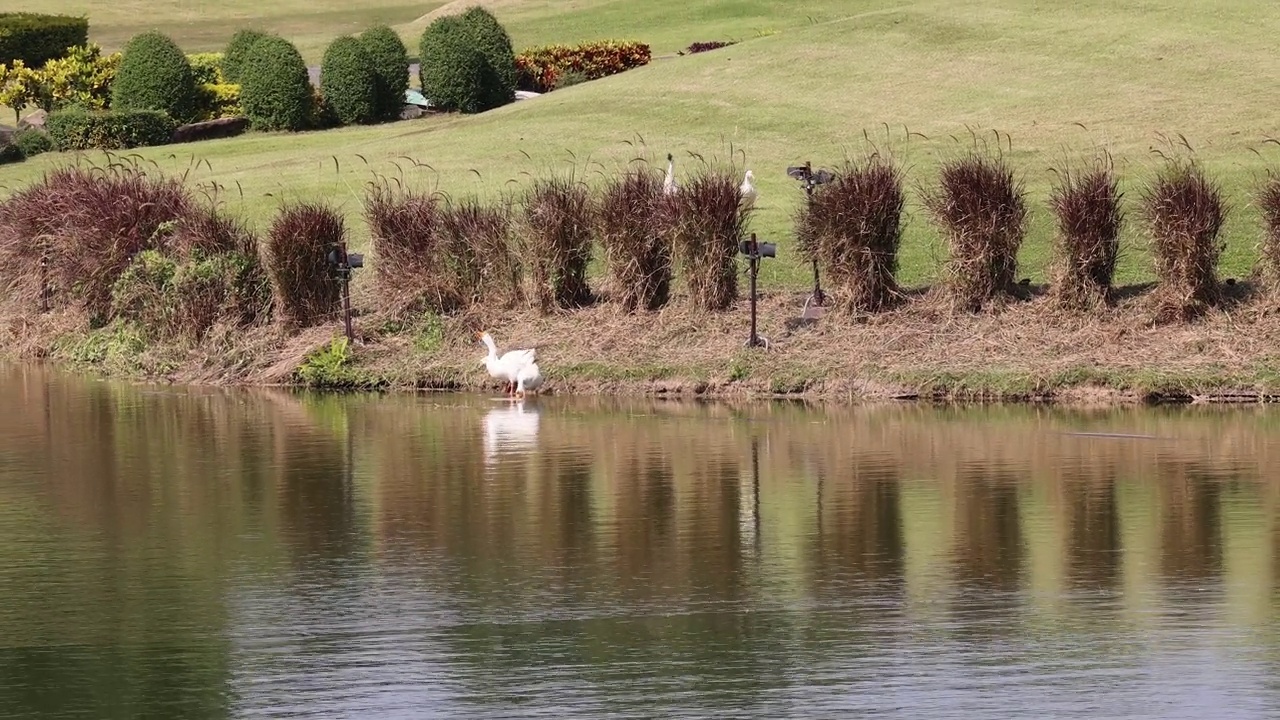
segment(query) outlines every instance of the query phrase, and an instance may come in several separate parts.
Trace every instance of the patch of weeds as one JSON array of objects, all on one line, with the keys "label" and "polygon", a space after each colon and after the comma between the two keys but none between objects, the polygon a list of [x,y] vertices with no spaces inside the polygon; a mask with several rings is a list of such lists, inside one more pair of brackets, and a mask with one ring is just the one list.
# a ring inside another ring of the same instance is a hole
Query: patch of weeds
[{"label": "patch of weeds", "polygon": [[386,383],[382,380],[365,375],[354,366],[354,353],[346,337],[338,337],[325,346],[309,353],[296,371],[297,378],[305,385],[314,388],[346,389],[378,387]]},{"label": "patch of weeds", "polygon": [[770,377],[770,392],[777,395],[802,394],[813,386],[819,378],[812,370],[798,368],[781,368]]},{"label": "patch of weeds", "polygon": [[751,373],[750,363],[743,358],[739,357],[731,360],[728,366],[728,378],[730,382],[741,382],[745,381],[750,377]]},{"label": "patch of weeds", "polygon": [[445,327],[443,319],[435,313],[429,311],[424,313],[413,337],[413,346],[418,352],[427,353],[433,353],[437,351],[443,346],[445,339]]},{"label": "patch of weeds", "polygon": [[673,367],[658,365],[616,366],[593,362],[586,362],[560,367],[553,372],[556,377],[601,381],[651,381],[669,379],[677,374]]},{"label": "patch of weeds", "polygon": [[107,371],[130,375],[142,374],[145,369],[141,359],[147,347],[144,337],[133,324],[118,322],[88,332],[64,337],[54,343],[54,355],[74,365],[97,368]]}]

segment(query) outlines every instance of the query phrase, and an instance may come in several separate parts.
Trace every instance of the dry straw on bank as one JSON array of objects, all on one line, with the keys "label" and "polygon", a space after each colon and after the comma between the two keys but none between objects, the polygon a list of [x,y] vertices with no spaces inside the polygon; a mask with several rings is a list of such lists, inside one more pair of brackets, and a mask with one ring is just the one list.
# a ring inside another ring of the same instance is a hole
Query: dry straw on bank
[{"label": "dry straw on bank", "polygon": [[275,311],[280,322],[287,328],[296,330],[334,320],[340,309],[340,284],[333,276],[327,258],[329,251],[346,243],[343,216],[325,204],[300,202],[283,205],[272,224],[263,251],[263,260],[270,279]]},{"label": "dry straw on bank", "polygon": [[537,180],[524,196],[521,231],[523,256],[530,274],[532,298],[541,312],[548,313],[557,308],[570,309],[585,306],[593,300],[587,279],[587,270],[592,254],[592,226],[593,214],[590,193],[585,184],[572,178],[552,177]]},{"label": "dry straw on bank", "polygon": [[811,206],[805,206],[797,214],[798,236],[804,239],[805,251],[810,258],[816,258],[829,280],[828,285],[835,306],[849,312],[879,311],[892,306],[901,297],[895,275],[903,227],[902,217],[905,201],[902,171],[890,160],[876,153],[860,161],[847,163],[831,182],[815,189]]},{"label": "dry straw on bank", "polygon": [[750,206],[740,200],[740,174],[735,167],[703,163],[680,187],[677,193],[671,197],[672,227],[675,254],[683,273],[690,302],[696,310],[725,310],[732,306],[737,297],[738,243],[747,236],[751,212]]},{"label": "dry straw on bank", "polygon": [[1273,301],[1280,300],[1280,174],[1273,170],[1269,170],[1266,178],[1258,194],[1257,203],[1260,208],[1265,228],[1260,247],[1259,270],[1263,286]]},{"label": "dry straw on bank", "polygon": [[1062,307],[1080,310],[1094,308],[1111,303],[1113,299],[1113,277],[1119,254],[1119,233],[1125,216],[1121,206],[1122,196],[1110,157],[1096,159],[1093,164],[1077,173],[1066,167],[1060,175],[1058,183],[1051,192],[1049,203],[1058,223],[1055,244],[1053,296]]},{"label": "dry straw on bank", "polygon": [[949,256],[945,270],[946,286],[953,306],[974,312],[990,301],[1010,291],[1015,281],[1017,253],[1026,233],[1027,215],[1024,189],[1002,156],[993,156],[975,152],[965,157],[942,164],[939,188],[924,192],[925,206],[944,235],[949,247]]},{"label": "dry straw on bank", "polygon": [[1168,161],[1142,196],[1142,213],[1147,225],[1159,283],[1155,296],[1155,318],[1157,322],[1185,321],[1194,318],[1220,301],[1220,291],[1215,268],[1224,247],[1220,235],[1227,211],[1220,190],[1193,161],[1173,159]]},{"label": "dry straw on bank", "polygon": [[672,252],[667,211],[669,206],[662,192],[662,176],[648,166],[630,169],[607,181],[602,193],[597,215],[597,228],[617,298],[627,312],[659,309],[669,301],[672,276]]}]

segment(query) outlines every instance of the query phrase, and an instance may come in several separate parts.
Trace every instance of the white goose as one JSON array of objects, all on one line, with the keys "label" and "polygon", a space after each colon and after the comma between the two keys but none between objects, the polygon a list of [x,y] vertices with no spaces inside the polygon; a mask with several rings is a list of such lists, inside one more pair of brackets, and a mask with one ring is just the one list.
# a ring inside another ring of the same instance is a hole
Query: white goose
[{"label": "white goose", "polygon": [[517,381],[515,395],[516,399],[523,399],[527,392],[531,392],[536,393],[538,389],[543,383],[543,377],[536,362],[531,362],[520,369],[517,374]]},{"label": "white goose", "polygon": [[513,350],[499,356],[496,345],[492,337],[488,332],[479,333],[479,339],[488,347],[488,354],[482,361],[491,376],[505,381],[504,388],[504,393],[509,395],[514,393],[519,373],[523,368],[534,363],[536,359],[536,349],[532,348]]},{"label": "white goose", "polygon": [[666,195],[674,195],[678,190],[678,186],[674,179],[674,165],[673,156],[669,153],[667,157],[668,161],[668,166],[663,185],[663,193]]},{"label": "white goose", "polygon": [[743,202],[749,207],[754,206],[758,193],[752,182],[754,176],[752,170],[746,170],[744,179],[740,187],[740,192]]}]

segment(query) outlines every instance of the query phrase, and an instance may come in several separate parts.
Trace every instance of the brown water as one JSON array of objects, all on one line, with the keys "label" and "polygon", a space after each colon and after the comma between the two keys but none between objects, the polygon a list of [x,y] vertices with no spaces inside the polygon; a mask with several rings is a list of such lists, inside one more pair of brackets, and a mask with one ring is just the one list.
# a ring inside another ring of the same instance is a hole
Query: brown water
[{"label": "brown water", "polygon": [[520,407],[483,397],[294,395],[285,392],[135,387],[52,376],[28,367],[0,372],[0,718],[485,717],[1263,718],[1280,714],[1280,552],[1280,413],[1264,409],[1071,412],[1032,408],[937,410],[911,406],[814,410],[792,405],[730,407],[671,403],[531,401]]}]

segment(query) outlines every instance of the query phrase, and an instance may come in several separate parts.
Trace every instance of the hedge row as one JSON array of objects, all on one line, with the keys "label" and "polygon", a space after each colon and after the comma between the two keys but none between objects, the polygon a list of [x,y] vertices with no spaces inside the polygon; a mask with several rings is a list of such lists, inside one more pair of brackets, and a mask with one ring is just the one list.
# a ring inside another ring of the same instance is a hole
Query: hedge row
[{"label": "hedge row", "polygon": [[28,67],[38,68],[46,62],[63,56],[67,48],[86,44],[88,37],[88,20],[83,17],[29,13],[0,13],[0,63],[11,64],[19,59]]},{"label": "hedge row", "polygon": [[88,112],[76,109],[71,109],[50,114],[45,127],[55,148],[60,151],[95,149],[123,149],[166,144],[170,142],[177,124],[170,116],[162,111],[150,110],[121,110]]},{"label": "hedge row", "polygon": [[633,41],[600,41],[573,46],[561,45],[551,45],[527,49],[515,57],[519,89],[540,92],[547,92],[556,88],[567,75],[579,75],[588,80],[594,80],[648,64],[651,60],[651,49],[647,44]]}]

